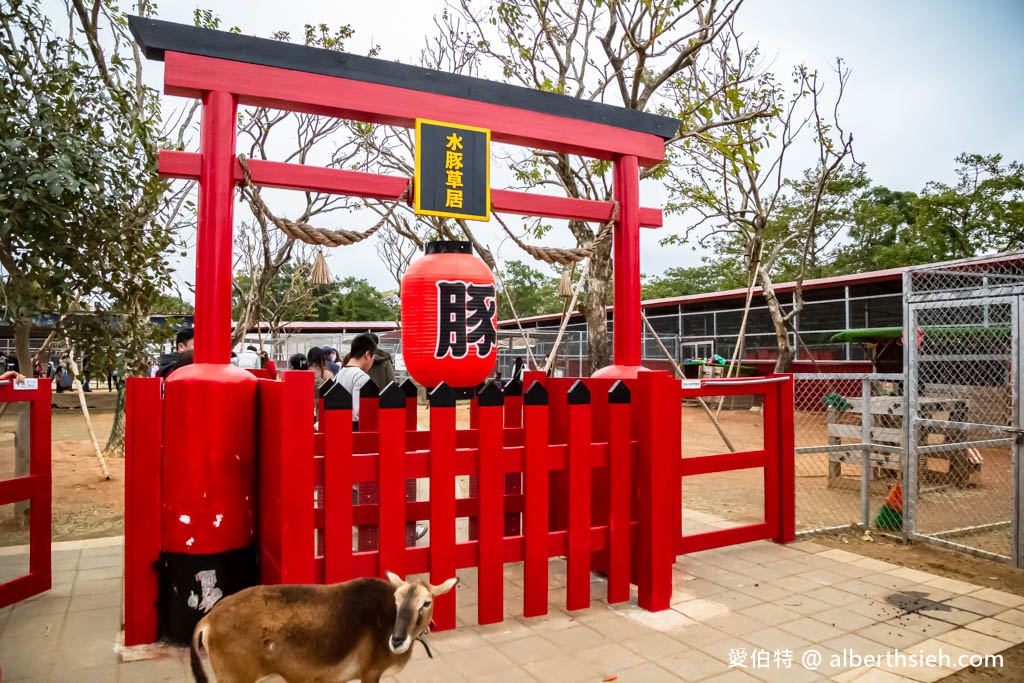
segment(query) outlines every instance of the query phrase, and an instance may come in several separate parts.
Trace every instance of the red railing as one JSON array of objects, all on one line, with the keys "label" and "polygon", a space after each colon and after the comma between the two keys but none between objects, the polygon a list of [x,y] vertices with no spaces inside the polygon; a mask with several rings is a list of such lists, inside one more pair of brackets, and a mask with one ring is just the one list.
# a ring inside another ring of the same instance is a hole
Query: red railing
[{"label": "red railing", "polygon": [[682,398],[758,395],[762,397],[763,444],[762,449],[683,458],[680,462],[680,473],[684,480],[682,488],[684,504],[686,493],[685,477],[753,468],[763,468],[764,504],[764,518],[762,522],[693,534],[677,534],[675,553],[682,554],[764,539],[787,544],[795,539],[795,473],[794,450],[794,384],[792,375],[774,375],[764,378],[729,380],[705,380],[699,388],[682,388]]},{"label": "red railing", "polygon": [[[792,377],[704,381],[699,388],[686,388],[663,372],[642,373],[635,381],[547,378],[541,373],[526,373],[524,394],[516,383],[509,395],[490,384],[476,399],[471,429],[457,429],[455,396],[444,386],[431,394],[428,431],[416,429],[417,399],[393,384],[377,395],[360,398],[360,432],[353,433],[348,395],[336,388],[323,402],[318,430],[314,430],[312,373],[284,372],[280,381],[259,379],[259,541],[263,583],[327,583],[392,571],[401,575],[426,572],[436,585],[469,566],[478,569],[478,622],[500,622],[505,614],[503,565],[524,562],[523,615],[538,616],[548,612],[548,558],[566,557],[566,609],[575,610],[590,606],[592,568],[607,574],[607,602],[625,602],[636,585],[639,605],[651,611],[668,608],[672,593],[672,565],[679,554],[766,538],[784,543],[794,538]],[[151,567],[159,555],[159,490],[160,414],[159,380],[129,380],[126,540],[126,643],[151,642],[156,638],[156,576]],[[749,394],[762,396],[764,433],[763,448],[754,451],[683,458],[680,401],[685,398]],[[683,536],[680,510],[685,506],[686,476],[753,467],[764,468],[765,518],[757,524]],[[441,630],[455,626],[455,597],[451,593],[437,600],[434,619]],[[407,496],[409,479],[429,478],[429,501]],[[408,535],[408,524],[417,521],[429,523],[429,543],[416,544]],[[456,477],[476,477],[477,485],[468,497],[456,497]],[[459,518],[474,522],[467,539],[455,535]],[[377,488],[353,505],[353,485]]]},{"label": "red railing", "polygon": [[[456,429],[454,396],[444,387],[431,394],[430,431],[415,430],[415,400],[393,385],[377,397],[361,399],[361,432],[353,433],[349,406],[329,400],[321,413],[320,432],[314,433],[308,399],[313,389],[310,376],[286,372],[283,382],[260,382],[261,415],[282,415],[282,420],[264,421],[260,448],[261,508],[261,547],[264,582],[333,582],[364,575],[427,573],[438,584],[461,568],[478,568],[478,620],[482,625],[503,620],[503,564],[524,561],[525,586],[522,609],[527,617],[548,612],[548,558],[564,555],[567,562],[566,609],[582,609],[590,604],[590,570],[596,568],[608,574],[608,602],[628,601],[631,582],[637,585],[640,605],[651,610],[667,608],[671,597],[671,570],[676,554],[763,538],[792,539],[792,383],[786,375],[751,383],[706,382],[703,388],[682,390],[666,373],[644,373],[634,381],[556,379],[527,373],[524,397],[507,396],[491,384],[477,397],[471,429]],[[742,468],[765,467],[766,519],[760,524],[682,537],[679,518],[665,510],[681,510],[680,476]],[[765,442],[760,451],[682,459],[680,399],[688,396],[758,394],[764,397]],[[408,501],[405,495],[407,479],[430,478],[430,501]],[[430,522],[429,546],[410,544],[405,527],[414,520]],[[377,502],[352,505],[352,486],[370,483],[379,487]],[[438,601],[435,616],[440,629],[454,626],[454,597]],[[376,530],[380,542],[371,548],[353,541],[353,527]],[[456,498],[455,479],[472,476],[479,482],[468,498]],[[456,521],[462,517],[477,521],[468,539],[456,540]],[[321,508],[307,504],[318,486],[323,490]],[[509,474],[522,479],[522,494],[507,486]],[[521,514],[521,533],[509,533]],[[783,409],[789,396],[789,428]]]},{"label": "red railing", "polygon": [[0,381],[0,404],[23,402],[27,404],[29,419],[28,435],[16,435],[15,439],[27,437],[29,441],[29,459],[27,472],[19,473],[15,466],[15,478],[0,481],[0,507],[18,503],[27,503],[28,529],[28,554],[27,573],[0,584],[0,608],[50,589],[52,580],[51,569],[51,388],[49,379],[35,379],[18,386],[9,380]]}]

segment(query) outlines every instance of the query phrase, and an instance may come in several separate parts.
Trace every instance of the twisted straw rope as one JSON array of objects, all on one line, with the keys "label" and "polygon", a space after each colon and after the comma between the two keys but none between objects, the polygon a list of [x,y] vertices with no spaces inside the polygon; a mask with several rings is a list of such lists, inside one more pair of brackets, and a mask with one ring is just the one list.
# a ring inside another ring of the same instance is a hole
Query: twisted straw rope
[{"label": "twisted straw rope", "polygon": [[383,226],[401,202],[405,201],[409,198],[411,184],[407,185],[378,223],[362,233],[343,229],[333,230],[314,227],[306,223],[299,223],[275,216],[264,203],[259,193],[259,189],[252,181],[245,155],[241,154],[237,158],[242,168],[244,185],[241,193],[268,219],[288,236],[308,244],[331,247],[346,246],[360,242],[371,236]]},{"label": "twisted straw rope", "polygon": [[595,250],[611,239],[615,222],[618,218],[619,212],[619,203],[615,201],[610,219],[600,227],[590,248],[583,248],[567,249],[551,247],[542,247],[526,244],[513,233],[497,213],[492,211],[495,218],[515,244],[536,259],[551,264],[567,265],[580,262],[593,256]]}]

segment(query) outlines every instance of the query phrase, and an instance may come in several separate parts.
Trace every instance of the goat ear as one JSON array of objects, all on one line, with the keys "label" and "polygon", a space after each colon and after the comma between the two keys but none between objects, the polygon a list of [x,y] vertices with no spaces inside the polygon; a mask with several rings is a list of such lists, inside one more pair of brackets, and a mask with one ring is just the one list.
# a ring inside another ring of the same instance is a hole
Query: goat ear
[{"label": "goat ear", "polygon": [[385,574],[388,580],[395,588],[399,588],[407,584],[405,581],[395,574],[389,571],[385,571]]},{"label": "goat ear", "polygon": [[430,586],[430,591],[433,596],[437,596],[442,595],[448,592],[458,584],[459,580],[456,576],[448,580],[447,580],[438,586]]}]

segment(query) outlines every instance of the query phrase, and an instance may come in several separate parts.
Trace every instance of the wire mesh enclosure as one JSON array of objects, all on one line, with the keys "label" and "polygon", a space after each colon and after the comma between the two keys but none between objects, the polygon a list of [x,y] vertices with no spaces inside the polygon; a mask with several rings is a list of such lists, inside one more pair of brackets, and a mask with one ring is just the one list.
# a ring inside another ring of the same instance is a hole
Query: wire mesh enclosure
[{"label": "wire mesh enclosure", "polygon": [[899,525],[877,514],[900,480],[902,464],[903,374],[848,374],[799,374],[795,376],[795,445],[797,517],[797,531],[803,533],[859,527],[864,530],[881,526],[884,530],[899,531]]},{"label": "wire mesh enclosure", "polygon": [[913,417],[905,427],[907,447],[907,535],[1019,565],[1024,564],[1020,540],[1020,442],[1024,433],[1021,416],[1021,314],[1024,309],[1024,254],[990,259],[977,259],[910,269],[904,279],[908,327],[915,336],[905,344],[908,413]]}]

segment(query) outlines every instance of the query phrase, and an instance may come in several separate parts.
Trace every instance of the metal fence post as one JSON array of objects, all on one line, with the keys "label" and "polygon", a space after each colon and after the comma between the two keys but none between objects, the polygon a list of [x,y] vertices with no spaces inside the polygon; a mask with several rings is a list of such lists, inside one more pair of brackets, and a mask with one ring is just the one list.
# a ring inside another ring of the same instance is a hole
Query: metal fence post
[{"label": "metal fence post", "polygon": [[867,375],[862,378],[861,397],[861,437],[863,458],[860,496],[861,500],[861,524],[864,531],[870,530],[870,491],[872,470],[871,465],[871,457],[872,429],[874,418],[871,408],[871,376]]},{"label": "metal fence post", "polygon": [[903,539],[910,539],[916,531],[916,514],[918,491],[918,459],[914,419],[917,413],[918,358],[915,352],[917,344],[917,329],[916,311],[910,304],[913,293],[913,271],[909,269],[903,273],[904,341],[903,349],[905,378],[903,390],[903,477]]},{"label": "metal fence post", "polygon": [[1024,436],[1024,403],[1021,393],[1021,383],[1024,378],[1022,363],[1024,359],[1024,343],[1021,338],[1024,331],[1024,296],[1016,296],[1016,305],[1012,311],[1013,331],[1011,346],[1011,354],[1013,371],[1012,384],[1012,422],[1015,428],[1014,442],[1011,448],[1011,465],[1013,506],[1011,524],[1011,555],[1013,564],[1018,567],[1024,567],[1024,512],[1024,466],[1021,462],[1022,450],[1022,440]]}]

